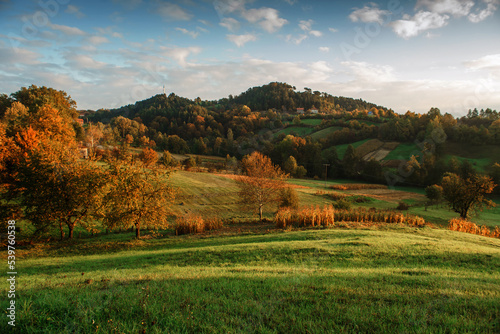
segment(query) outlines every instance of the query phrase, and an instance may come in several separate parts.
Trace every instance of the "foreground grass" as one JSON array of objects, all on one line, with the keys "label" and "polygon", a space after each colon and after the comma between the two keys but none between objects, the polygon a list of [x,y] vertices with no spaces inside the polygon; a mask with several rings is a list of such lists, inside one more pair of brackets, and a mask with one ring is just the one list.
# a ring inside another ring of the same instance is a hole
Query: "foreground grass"
[{"label": "foreground grass", "polygon": [[[136,241],[111,239],[93,240],[94,245],[74,243],[43,251],[22,251],[18,260],[17,313],[17,329],[22,332],[39,333],[123,333],[145,332],[150,333],[208,333],[231,332],[266,333],[382,332],[428,333],[493,333],[499,331],[500,307],[500,240],[442,230],[395,227],[389,229],[347,230],[311,230],[237,236],[190,236]],[[0,331],[7,332],[6,321],[2,321]],[[0,305],[5,310],[8,302],[2,298]],[[4,296],[7,288],[4,281],[1,286]]]}]

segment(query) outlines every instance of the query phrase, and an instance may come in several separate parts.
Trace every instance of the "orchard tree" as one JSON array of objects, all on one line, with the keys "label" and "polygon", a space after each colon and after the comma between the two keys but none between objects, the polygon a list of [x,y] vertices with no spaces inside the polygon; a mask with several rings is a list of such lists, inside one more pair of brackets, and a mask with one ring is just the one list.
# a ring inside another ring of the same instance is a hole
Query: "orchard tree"
[{"label": "orchard tree", "polygon": [[109,228],[123,227],[127,228],[133,226],[136,231],[136,238],[140,238],[140,231],[143,226],[150,228],[164,228],[168,227],[168,215],[175,196],[175,191],[168,183],[169,172],[163,169],[153,168],[143,165],[132,164],[126,165],[116,162],[111,164],[109,174],[110,187],[104,199],[105,206],[101,214],[105,225]]},{"label": "orchard tree", "polygon": [[485,197],[486,194],[490,194],[496,186],[490,177],[487,176],[473,175],[465,179],[456,174],[450,173],[446,173],[442,181],[441,185],[443,189],[443,197],[448,203],[451,209],[456,212],[459,213],[461,218],[465,219],[468,217],[471,210],[481,210],[484,206],[489,207],[496,206],[493,202]]},{"label": "orchard tree", "polygon": [[244,157],[242,161],[242,165],[243,175],[238,178],[239,183],[241,203],[244,208],[258,211],[260,221],[262,221],[263,211],[266,206],[279,203],[282,190],[286,185],[284,181],[288,176],[278,167],[273,164],[270,158],[256,151],[251,154]]}]

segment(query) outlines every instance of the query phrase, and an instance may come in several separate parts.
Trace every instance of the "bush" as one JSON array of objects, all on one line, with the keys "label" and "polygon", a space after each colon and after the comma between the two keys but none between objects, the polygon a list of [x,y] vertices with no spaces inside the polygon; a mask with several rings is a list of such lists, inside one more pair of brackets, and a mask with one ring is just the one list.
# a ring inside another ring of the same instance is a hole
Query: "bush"
[{"label": "bush", "polygon": [[280,194],[280,199],[279,208],[283,208],[288,207],[288,208],[297,209],[299,206],[299,198],[297,193],[296,190],[290,187],[285,187],[287,188],[283,188]]},{"label": "bush", "polygon": [[347,210],[351,209],[351,202],[346,198],[342,198],[338,200],[333,204],[333,206],[334,208],[340,210]]},{"label": "bush", "polygon": [[397,207],[396,208],[397,210],[404,211],[402,210],[407,211],[409,209],[409,205],[408,204],[403,202],[399,202]]}]

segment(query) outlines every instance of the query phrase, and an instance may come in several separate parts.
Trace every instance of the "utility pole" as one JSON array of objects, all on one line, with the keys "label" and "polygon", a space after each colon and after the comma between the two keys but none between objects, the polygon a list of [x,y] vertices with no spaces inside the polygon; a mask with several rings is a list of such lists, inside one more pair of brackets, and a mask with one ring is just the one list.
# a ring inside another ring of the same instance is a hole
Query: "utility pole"
[{"label": "utility pole", "polygon": [[325,188],[327,188],[327,173],[328,167],[331,165],[329,164],[323,164],[325,167]]}]

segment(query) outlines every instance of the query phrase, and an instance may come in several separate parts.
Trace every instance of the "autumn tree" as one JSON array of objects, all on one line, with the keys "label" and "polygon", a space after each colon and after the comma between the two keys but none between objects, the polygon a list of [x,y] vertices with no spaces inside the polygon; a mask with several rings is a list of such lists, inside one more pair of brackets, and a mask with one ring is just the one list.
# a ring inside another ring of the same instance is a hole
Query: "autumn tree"
[{"label": "autumn tree", "polygon": [[104,199],[105,206],[102,212],[103,223],[109,228],[124,227],[135,227],[136,233],[136,238],[140,238],[140,231],[142,227],[153,228],[164,228],[168,227],[168,215],[170,212],[169,206],[173,202],[175,194],[174,190],[168,183],[169,172],[163,169],[153,168],[149,168],[145,165],[112,163],[109,172],[110,188]]},{"label": "autumn tree", "polygon": [[448,203],[451,209],[456,212],[459,213],[461,218],[465,219],[468,217],[470,210],[481,210],[484,206],[489,207],[496,205],[493,202],[485,197],[486,194],[490,194],[496,186],[490,177],[487,176],[473,175],[465,179],[454,173],[446,173],[442,181],[441,185],[443,189],[443,197]]},{"label": "autumn tree", "polygon": [[281,191],[285,186],[285,180],[288,175],[284,173],[281,169],[273,164],[270,158],[256,151],[253,153],[244,157],[242,161],[242,167],[243,175],[238,178],[239,183],[241,203],[244,208],[258,211],[260,220],[262,221],[263,211],[266,206],[279,203]]}]

